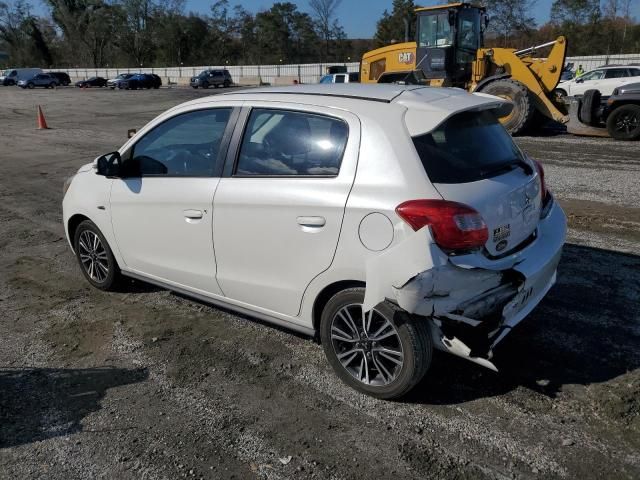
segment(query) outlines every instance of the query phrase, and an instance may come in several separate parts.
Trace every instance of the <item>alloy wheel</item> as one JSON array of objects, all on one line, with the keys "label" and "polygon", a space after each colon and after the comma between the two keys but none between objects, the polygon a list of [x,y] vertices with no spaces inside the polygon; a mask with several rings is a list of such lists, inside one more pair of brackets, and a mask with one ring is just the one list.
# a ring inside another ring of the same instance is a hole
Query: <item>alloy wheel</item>
[{"label": "alloy wheel", "polygon": [[109,262],[107,253],[100,239],[97,234],[89,230],[85,230],[80,235],[78,242],[79,255],[80,261],[88,276],[93,280],[99,283],[103,283],[107,278],[109,274]]},{"label": "alloy wheel", "polygon": [[364,315],[361,304],[351,304],[340,309],[333,318],[331,325],[331,341],[336,356],[344,369],[358,381],[371,386],[384,386],[393,382],[401,372],[404,364],[404,354],[399,334],[392,322],[381,313],[373,309]]},{"label": "alloy wheel", "polygon": [[628,113],[620,116],[616,121],[615,128],[619,131],[629,133],[634,130],[640,126],[640,118],[634,113]]}]

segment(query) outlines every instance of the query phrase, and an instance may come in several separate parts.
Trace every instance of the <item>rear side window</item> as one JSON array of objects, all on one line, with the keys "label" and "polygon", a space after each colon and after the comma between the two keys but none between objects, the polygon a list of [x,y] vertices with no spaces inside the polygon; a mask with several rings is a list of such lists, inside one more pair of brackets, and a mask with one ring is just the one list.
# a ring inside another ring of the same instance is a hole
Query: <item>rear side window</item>
[{"label": "rear side window", "polygon": [[625,68],[622,68],[618,69],[608,69],[606,72],[605,78],[624,78],[629,76],[628,70]]},{"label": "rear side window", "polygon": [[283,110],[263,109],[254,109],[251,114],[245,132],[240,151],[235,176],[336,176],[339,171],[348,136],[348,126],[344,121],[328,116]]},{"label": "rear side window", "polygon": [[640,69],[636,68],[631,68],[630,71],[630,76],[640,76]]},{"label": "rear side window", "polygon": [[413,142],[427,174],[433,183],[467,183],[504,173],[523,161],[522,155],[510,136],[492,112],[465,112],[452,116],[430,133],[412,138]]}]

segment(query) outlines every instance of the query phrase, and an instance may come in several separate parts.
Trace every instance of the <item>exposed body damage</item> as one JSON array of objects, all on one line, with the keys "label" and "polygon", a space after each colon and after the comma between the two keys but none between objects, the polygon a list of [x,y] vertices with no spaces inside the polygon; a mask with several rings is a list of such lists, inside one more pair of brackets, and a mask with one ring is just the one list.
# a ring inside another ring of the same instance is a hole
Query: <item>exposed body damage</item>
[{"label": "exposed body damage", "polygon": [[547,216],[541,219],[533,241],[516,252],[499,259],[491,259],[481,253],[453,256],[449,256],[438,247],[433,240],[429,227],[413,232],[404,240],[380,255],[372,258],[367,263],[366,292],[363,310],[367,312],[386,299],[396,303],[409,313],[430,318],[434,347],[497,371],[491,360],[492,350],[512,328],[525,318],[542,299],[555,282],[557,267],[566,234],[566,218],[561,208],[556,204],[547,210]]}]

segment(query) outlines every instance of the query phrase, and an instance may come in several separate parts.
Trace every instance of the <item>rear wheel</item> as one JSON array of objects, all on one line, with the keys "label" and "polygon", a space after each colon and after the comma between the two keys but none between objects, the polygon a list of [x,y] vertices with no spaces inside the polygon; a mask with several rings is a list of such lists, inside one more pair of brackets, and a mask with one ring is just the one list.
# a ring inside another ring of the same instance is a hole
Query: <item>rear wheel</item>
[{"label": "rear wheel", "polygon": [[640,105],[629,104],[623,105],[617,108],[610,113],[607,119],[607,129],[611,137],[620,140],[635,140],[640,139]]},{"label": "rear wheel", "polygon": [[509,79],[499,79],[491,82],[480,89],[481,92],[493,95],[510,100],[513,104],[513,109],[509,114],[499,119],[502,124],[513,136],[523,132],[528,126],[535,110],[529,91],[521,82]]},{"label": "rear wheel", "polygon": [[51,82],[49,86],[49,87],[53,89],[57,87],[56,86],[55,82]]},{"label": "rear wheel", "polygon": [[357,390],[377,398],[390,399],[401,397],[410,391],[423,377],[431,364],[432,344],[427,319],[416,319],[388,301],[380,304],[363,316],[362,306],[364,295],[364,288],[351,288],[335,294],[329,301],[322,312],[320,332],[323,347],[328,360],[337,375],[347,384]]},{"label": "rear wheel", "polygon": [[121,276],[119,268],[111,250],[106,240],[96,225],[89,220],[84,220],[77,228],[74,235],[74,244],[76,256],[85,277],[93,286],[102,290],[114,290]]}]

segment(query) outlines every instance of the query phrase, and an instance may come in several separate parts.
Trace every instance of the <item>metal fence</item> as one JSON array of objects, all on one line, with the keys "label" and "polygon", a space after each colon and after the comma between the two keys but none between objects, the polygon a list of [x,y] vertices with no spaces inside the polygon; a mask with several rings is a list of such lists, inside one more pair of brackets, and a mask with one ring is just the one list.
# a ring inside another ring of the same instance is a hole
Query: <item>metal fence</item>
[{"label": "metal fence", "polygon": [[[121,73],[154,73],[166,79],[167,82],[176,82],[190,78],[207,69],[227,69],[235,81],[243,77],[260,77],[264,83],[273,83],[277,77],[295,77],[300,83],[317,83],[326,72],[328,66],[341,65],[346,67],[349,72],[358,72],[360,63],[353,62],[340,64],[334,63],[312,64],[268,65],[234,66],[224,66],[216,65],[204,66],[145,68],[88,68],[64,69],[73,78],[87,78],[93,76],[99,76],[111,79]],[[49,69],[54,71],[57,69]]]},{"label": "metal fence", "polygon": [[[359,62],[354,62],[340,64],[334,63],[302,64],[225,66],[218,65],[147,68],[132,67],[128,68],[87,68],[65,69],[73,79],[79,79],[97,76],[112,78],[121,73],[154,73],[164,78],[165,83],[183,83],[203,70],[208,69],[228,69],[236,82],[243,77],[260,77],[264,83],[273,83],[277,77],[288,77],[295,78],[302,83],[317,83],[326,72],[328,67],[334,65],[344,65],[350,73],[359,71]],[[640,63],[640,53],[636,54],[567,57],[566,63],[574,63],[573,71],[581,64],[585,71],[604,65]]]},{"label": "metal fence", "polygon": [[601,66],[621,64],[621,65],[636,64],[640,64],[640,53],[636,54],[612,55],[585,56],[573,57],[566,57],[566,63],[573,63],[573,71],[580,65],[582,65],[584,72]]}]

